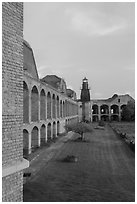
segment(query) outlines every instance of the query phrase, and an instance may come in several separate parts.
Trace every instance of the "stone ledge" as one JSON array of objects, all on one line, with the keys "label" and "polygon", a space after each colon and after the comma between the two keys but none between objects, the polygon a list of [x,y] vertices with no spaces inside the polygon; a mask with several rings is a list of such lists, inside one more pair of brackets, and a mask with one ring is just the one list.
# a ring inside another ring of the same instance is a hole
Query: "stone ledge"
[{"label": "stone ledge", "polygon": [[13,163],[10,165],[2,168],[2,177],[4,177],[12,174],[22,170],[29,167],[29,161],[25,159],[21,160],[23,161],[18,161],[14,163]]}]

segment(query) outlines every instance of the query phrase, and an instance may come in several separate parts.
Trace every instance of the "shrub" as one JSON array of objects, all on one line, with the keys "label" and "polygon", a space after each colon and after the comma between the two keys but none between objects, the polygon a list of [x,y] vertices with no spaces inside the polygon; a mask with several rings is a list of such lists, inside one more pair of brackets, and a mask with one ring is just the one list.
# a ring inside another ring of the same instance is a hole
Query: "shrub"
[{"label": "shrub", "polygon": [[105,126],[105,122],[102,120],[100,120],[98,125],[102,127],[104,127]]},{"label": "shrub", "polygon": [[135,102],[133,101],[129,101],[125,107],[123,109],[121,115],[123,120],[126,121],[135,121]]}]

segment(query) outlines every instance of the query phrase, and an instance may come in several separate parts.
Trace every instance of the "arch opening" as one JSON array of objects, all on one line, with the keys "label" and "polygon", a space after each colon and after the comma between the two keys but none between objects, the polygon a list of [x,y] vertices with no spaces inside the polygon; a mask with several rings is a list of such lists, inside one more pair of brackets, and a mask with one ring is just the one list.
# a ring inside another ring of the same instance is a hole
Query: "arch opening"
[{"label": "arch opening", "polygon": [[93,123],[94,122],[98,122],[99,120],[98,116],[96,115],[95,114],[92,118]]},{"label": "arch opening", "polygon": [[23,156],[24,158],[28,155],[29,151],[29,134],[27,130],[25,128],[23,131]]},{"label": "arch opening", "polygon": [[41,138],[40,136],[40,141],[41,145],[44,145],[46,142],[46,129],[44,123],[41,127],[40,132]]},{"label": "arch opening", "polygon": [[47,140],[50,141],[51,139],[51,124],[50,122],[47,126]]},{"label": "arch opening", "polygon": [[53,122],[53,136],[55,139],[56,135],[56,122]]},{"label": "arch opening", "polygon": [[57,125],[57,135],[61,134],[60,133],[60,122],[58,120]]},{"label": "arch opening", "polygon": [[119,114],[119,106],[117,105],[112,105],[111,108],[111,114]]},{"label": "arch opening", "polygon": [[38,99],[39,101],[38,96],[38,91],[36,86],[34,86],[31,92],[31,121],[38,121],[38,110],[39,112],[38,103]]},{"label": "arch opening", "polygon": [[35,126],[32,131],[31,134],[31,146],[33,152],[36,148],[38,148],[39,145],[38,140],[38,128]]},{"label": "arch opening", "polygon": [[55,94],[53,94],[52,101],[52,117],[55,118],[56,118],[56,103]]},{"label": "arch opening", "polygon": [[50,119],[51,117],[51,96],[50,92],[48,92],[47,97],[47,119]]},{"label": "arch opening", "polygon": [[117,115],[111,115],[111,121],[119,121],[119,116]]},{"label": "arch opening", "polygon": [[98,105],[93,105],[92,108],[92,114],[98,114]]},{"label": "arch opening", "polygon": [[109,120],[109,116],[107,115],[102,115],[101,118],[102,121],[107,121],[108,123]]},{"label": "arch opening", "polygon": [[59,97],[57,95],[57,118],[59,118]]},{"label": "arch opening", "polygon": [[40,118],[41,120],[45,120],[46,116],[46,106],[45,108],[46,102],[45,92],[42,88],[40,95]]},{"label": "arch opening", "polygon": [[108,105],[105,104],[100,106],[100,110],[101,114],[109,114],[109,109]]},{"label": "arch opening", "polygon": [[29,121],[29,92],[27,84],[23,81],[23,123],[28,123]]}]

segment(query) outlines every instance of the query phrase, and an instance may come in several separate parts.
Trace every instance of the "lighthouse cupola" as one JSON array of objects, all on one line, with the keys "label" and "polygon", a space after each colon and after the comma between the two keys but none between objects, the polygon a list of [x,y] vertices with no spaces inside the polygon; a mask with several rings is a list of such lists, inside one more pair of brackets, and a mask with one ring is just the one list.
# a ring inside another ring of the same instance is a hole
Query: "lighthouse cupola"
[{"label": "lighthouse cupola", "polygon": [[81,102],[89,102],[90,100],[90,93],[88,85],[88,79],[85,77],[82,82],[81,96]]}]

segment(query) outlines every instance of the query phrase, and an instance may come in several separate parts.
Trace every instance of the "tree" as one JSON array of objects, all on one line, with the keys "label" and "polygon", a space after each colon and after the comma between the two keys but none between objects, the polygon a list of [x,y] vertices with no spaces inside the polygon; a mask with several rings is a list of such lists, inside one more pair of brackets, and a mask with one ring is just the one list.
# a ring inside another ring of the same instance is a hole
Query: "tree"
[{"label": "tree", "polygon": [[135,102],[133,101],[129,101],[125,107],[123,109],[121,115],[123,120],[126,121],[135,121]]},{"label": "tree", "polygon": [[94,131],[93,130],[90,125],[84,122],[77,122],[79,123],[69,124],[65,126],[67,132],[72,131],[76,133],[80,134],[80,139],[83,140],[84,138],[84,133],[90,132]]}]

